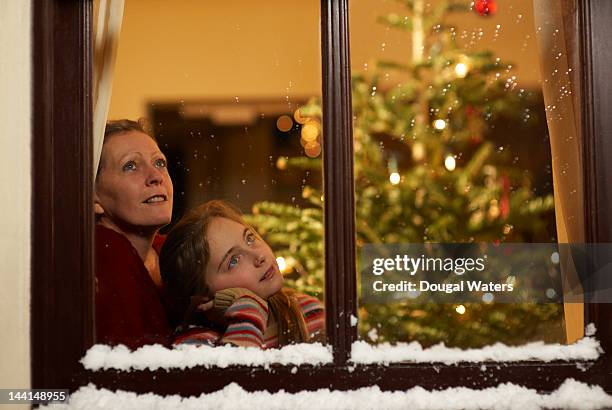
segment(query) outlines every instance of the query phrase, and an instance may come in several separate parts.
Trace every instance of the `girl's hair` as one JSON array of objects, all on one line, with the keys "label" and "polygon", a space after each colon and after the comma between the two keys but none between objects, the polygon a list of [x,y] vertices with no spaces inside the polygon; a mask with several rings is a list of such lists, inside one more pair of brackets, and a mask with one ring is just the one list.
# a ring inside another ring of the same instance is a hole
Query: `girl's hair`
[{"label": "girl's hair", "polygon": [[[210,258],[210,252],[207,235],[209,226],[214,218],[221,217],[249,226],[244,220],[239,210],[232,205],[220,200],[212,200],[187,213],[168,234],[160,254],[160,269],[169,299],[169,314],[172,325],[180,328],[206,320],[198,313],[197,306],[204,302],[206,297],[210,297],[210,291],[206,283],[205,270]],[[309,340],[309,335],[295,291],[284,288],[268,299],[271,315],[277,320],[279,345],[284,345],[294,342],[305,342]]]}]

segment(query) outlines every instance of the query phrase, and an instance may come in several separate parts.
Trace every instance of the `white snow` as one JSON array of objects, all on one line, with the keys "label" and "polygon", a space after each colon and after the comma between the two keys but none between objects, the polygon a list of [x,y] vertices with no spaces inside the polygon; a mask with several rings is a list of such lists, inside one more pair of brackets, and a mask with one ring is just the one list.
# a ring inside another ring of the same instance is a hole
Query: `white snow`
[{"label": "white snow", "polygon": [[[147,369],[151,370],[177,368],[183,369],[198,366],[225,368],[232,365],[263,366],[267,368],[270,364],[293,365],[309,364],[316,365],[331,363],[333,359],[331,347],[319,343],[309,344],[304,343],[286,346],[280,349],[267,349],[236,347],[230,345],[214,347],[207,346],[181,345],[171,349],[158,345],[145,346],[133,351],[122,345],[113,347],[105,345],[94,345],[81,360],[84,367],[90,370],[117,369],[126,371]],[[571,345],[551,344],[536,342],[520,346],[509,346],[499,343],[479,349],[468,349],[450,348],[440,344],[424,349],[418,342],[406,343],[372,345],[364,341],[353,342],[350,362],[357,364],[387,364],[397,362],[455,364],[461,362],[498,362],[572,360],[596,360],[602,352],[599,341],[593,337],[586,337]]]},{"label": "white snow", "polygon": [[594,336],[596,332],[596,328],[594,323],[589,323],[585,328],[585,336]]},{"label": "white snow", "polygon": [[332,391],[325,389],[314,391],[303,391],[292,394],[284,392],[270,393],[266,391],[247,392],[234,382],[220,391],[195,397],[183,398],[179,396],[161,396],[149,393],[140,395],[130,392],[120,391],[114,392],[104,389],[98,389],[93,385],[82,387],[71,396],[68,403],[51,405],[46,408],[59,409],[91,410],[104,409],[149,409],[149,408],[174,410],[181,409],[286,409],[303,410],[386,409],[447,410],[460,409],[473,410],[488,409],[498,410],[517,409],[525,410],[548,409],[578,409],[585,410],[612,407],[612,396],[605,393],[601,387],[584,384],[568,378],[557,390],[549,394],[539,394],[535,390],[508,383],[480,390],[465,388],[453,388],[437,391],[428,391],[418,386],[406,391],[383,392],[376,386],[347,391]]},{"label": "white snow", "polygon": [[378,339],[378,333],[376,328],[372,328],[369,332],[368,330],[367,336],[374,342],[376,342]]},{"label": "white snow", "polygon": [[598,340],[593,337],[585,337],[570,345],[554,344],[546,344],[542,342],[535,342],[520,346],[509,346],[499,343],[478,349],[463,349],[446,347],[443,343],[424,349],[418,342],[406,343],[372,345],[364,341],[353,342],[350,362],[364,364],[378,363],[383,364],[398,362],[427,363],[436,363],[455,364],[461,362],[482,362],[491,361],[498,362],[531,361],[535,360],[547,362],[555,360],[596,360],[603,351]]},{"label": "white snow", "polygon": [[316,343],[304,343],[285,346],[280,349],[262,349],[250,347],[237,347],[228,345],[213,347],[204,345],[200,346],[182,344],[170,349],[157,344],[144,346],[134,351],[130,351],[126,346],[93,345],[80,361],[87,370],[96,370],[117,369],[127,371],[131,369],[139,370],[150,369],[150,370],[176,368],[184,369],[199,366],[224,368],[233,365],[262,366],[267,367],[271,364],[294,365],[308,364],[313,365],[331,363],[333,359],[331,347]]}]

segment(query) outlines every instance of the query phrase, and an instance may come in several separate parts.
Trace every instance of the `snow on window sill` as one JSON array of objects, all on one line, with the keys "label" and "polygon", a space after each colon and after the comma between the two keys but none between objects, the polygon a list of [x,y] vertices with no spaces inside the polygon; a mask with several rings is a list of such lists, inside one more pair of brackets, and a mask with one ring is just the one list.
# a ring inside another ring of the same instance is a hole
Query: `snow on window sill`
[{"label": "snow on window sill", "polygon": [[[286,346],[280,349],[263,349],[248,347],[237,347],[229,345],[213,347],[204,345],[198,346],[183,344],[170,349],[159,345],[148,345],[133,351],[124,346],[93,345],[80,361],[85,368],[92,371],[114,369],[127,371],[131,370],[184,369],[199,366],[225,368],[232,365],[261,366],[268,369],[270,364],[293,365],[317,365],[333,363],[332,347],[316,343],[303,343]],[[536,342],[520,346],[509,346],[499,343],[479,349],[468,349],[450,348],[440,344],[424,349],[418,342],[406,343],[372,345],[363,341],[353,342],[350,362],[354,364],[386,364],[399,362],[416,363],[441,363],[449,365],[464,362],[499,362],[534,361],[548,362],[557,360],[570,361],[590,361],[598,359],[603,351],[599,341],[593,336],[595,328],[589,327],[584,338],[571,345],[551,344]]]},{"label": "snow on window sill", "polygon": [[585,337],[570,345],[552,344],[545,344],[541,342],[535,342],[520,346],[509,346],[499,343],[478,349],[464,349],[446,347],[443,343],[424,349],[418,342],[406,343],[372,345],[363,341],[353,342],[350,362],[356,364],[386,364],[398,362],[421,363],[443,363],[448,365],[463,362],[491,362],[540,361],[548,362],[556,360],[568,361],[573,360],[596,360],[603,351],[598,340],[593,337]]},{"label": "snow on window sill", "polygon": [[272,410],[277,409],[322,409],[418,409],[422,410],[431,409],[540,409],[544,408],[573,409],[597,409],[612,407],[612,396],[605,393],[601,387],[588,385],[568,378],[558,389],[549,394],[540,394],[535,390],[508,383],[480,390],[459,387],[436,391],[428,391],[418,386],[406,391],[384,392],[375,386],[346,391],[331,391],[327,389],[289,393],[284,392],[270,393],[266,391],[247,392],[234,382],[217,392],[186,398],[175,395],[165,397],[149,393],[141,395],[123,391],[112,392],[105,389],[96,389],[94,385],[83,387],[71,395],[68,404],[52,405],[52,409],[85,409],[90,410],[123,408],[192,409],[211,408],[222,409],[263,408]]},{"label": "snow on window sill", "polygon": [[316,343],[309,344],[304,343],[286,346],[280,349],[269,349],[265,350],[251,347],[237,347],[228,345],[215,347],[207,346],[180,345],[171,349],[158,345],[150,345],[141,347],[134,351],[130,351],[126,346],[93,345],[80,361],[85,368],[92,371],[114,369],[127,371],[132,370],[151,370],[176,368],[181,369],[190,368],[198,366],[225,368],[232,365],[263,366],[268,368],[270,364],[295,365],[300,365],[304,364],[315,365],[331,363],[333,359],[331,347]]}]

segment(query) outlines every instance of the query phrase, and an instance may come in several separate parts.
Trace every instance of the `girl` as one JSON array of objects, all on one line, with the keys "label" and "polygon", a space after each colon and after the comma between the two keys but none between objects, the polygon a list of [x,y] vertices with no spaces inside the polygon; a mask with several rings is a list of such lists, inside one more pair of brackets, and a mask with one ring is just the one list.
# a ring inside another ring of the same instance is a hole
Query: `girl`
[{"label": "girl", "polygon": [[252,346],[268,348],[321,339],[324,327],[324,312],[321,302],[311,296],[303,295],[282,287],[283,278],[271,248],[254,230],[246,224],[238,210],[225,202],[216,200],[203,204],[181,219],[168,235],[161,252],[160,259],[161,273],[173,306],[170,314],[172,323],[178,326],[175,343],[203,343],[217,345],[229,343],[239,346]]}]

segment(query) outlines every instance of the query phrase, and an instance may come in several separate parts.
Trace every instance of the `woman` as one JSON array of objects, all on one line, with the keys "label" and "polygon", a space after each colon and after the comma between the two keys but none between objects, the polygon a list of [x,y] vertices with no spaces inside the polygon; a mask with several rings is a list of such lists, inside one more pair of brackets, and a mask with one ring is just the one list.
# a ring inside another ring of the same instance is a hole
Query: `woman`
[{"label": "woman", "polygon": [[96,342],[111,344],[124,344],[131,348],[153,343],[168,344],[170,330],[162,299],[162,285],[159,267],[158,252],[164,240],[157,232],[171,221],[174,188],[167,169],[167,161],[154,139],[145,132],[139,123],[127,120],[120,120],[107,123],[99,166],[95,181],[94,204],[96,220],[95,238],[96,246]]},{"label": "woman", "polygon": [[169,294],[179,303],[173,322],[179,326],[179,332],[174,343],[202,343],[214,345],[229,343],[238,346],[269,348],[281,346],[295,342],[307,342],[322,338],[324,323],[324,312],[321,302],[314,297],[303,295],[282,287],[283,279],[272,250],[253,228],[247,225],[237,209],[222,201],[210,201],[185,216],[169,234],[161,253],[161,272]]}]

